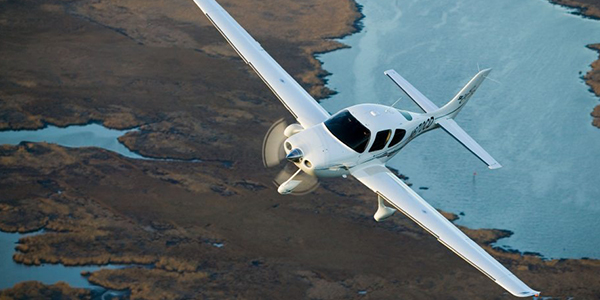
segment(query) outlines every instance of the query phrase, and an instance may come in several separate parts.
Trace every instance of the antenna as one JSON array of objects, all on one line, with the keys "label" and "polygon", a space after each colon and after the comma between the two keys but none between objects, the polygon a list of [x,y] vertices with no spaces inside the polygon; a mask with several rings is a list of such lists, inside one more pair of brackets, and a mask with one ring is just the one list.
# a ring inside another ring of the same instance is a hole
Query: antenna
[{"label": "antenna", "polygon": [[492,81],[502,85],[503,84],[499,81],[492,78],[488,76],[486,76],[486,79],[488,79]]},{"label": "antenna", "polygon": [[[392,108],[403,98],[401,97],[399,98],[397,98],[399,99],[395,101],[390,107]],[[386,113],[390,111],[386,108],[385,111]]]},{"label": "antenna", "polygon": [[486,78],[498,84],[502,84],[503,83],[493,78],[487,76],[484,78]]},{"label": "antenna", "polygon": [[[501,82],[492,78],[488,76],[485,76],[485,78],[490,80],[499,84],[503,84]],[[477,64],[478,72],[482,71],[480,70],[480,66],[478,62]]]}]

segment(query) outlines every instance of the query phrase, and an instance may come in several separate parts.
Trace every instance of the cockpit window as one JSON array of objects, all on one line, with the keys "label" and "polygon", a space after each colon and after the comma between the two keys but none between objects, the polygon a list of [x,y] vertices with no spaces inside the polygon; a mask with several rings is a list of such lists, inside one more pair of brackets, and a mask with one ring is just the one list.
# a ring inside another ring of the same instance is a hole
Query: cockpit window
[{"label": "cockpit window", "polygon": [[371,133],[369,129],[362,125],[349,111],[345,110],[335,115],[326,121],[324,123],[328,130],[339,140],[347,146],[357,152],[360,153],[364,152],[370,139]]},{"label": "cockpit window", "polygon": [[404,137],[406,133],[407,132],[403,129],[396,129],[394,135],[391,142],[390,141],[389,147],[391,147],[399,143]]},{"label": "cockpit window", "polygon": [[372,146],[369,151],[370,152],[371,152],[383,149],[387,143],[391,136],[391,130],[384,130],[378,132],[375,138],[375,140]]}]

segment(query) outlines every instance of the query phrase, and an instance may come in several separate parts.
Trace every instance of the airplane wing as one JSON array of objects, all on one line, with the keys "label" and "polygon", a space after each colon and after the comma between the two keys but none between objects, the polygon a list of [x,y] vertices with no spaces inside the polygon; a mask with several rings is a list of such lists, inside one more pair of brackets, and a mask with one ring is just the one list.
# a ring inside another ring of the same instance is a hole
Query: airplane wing
[{"label": "airplane wing", "polygon": [[261,46],[258,42],[254,39],[214,0],[193,0],[197,5],[205,14],[210,21],[229,43],[243,60],[252,68],[304,128],[320,123],[327,119],[331,115],[279,65]]},{"label": "airplane wing", "polygon": [[526,297],[538,295],[539,292],[531,289],[463,233],[396,176],[382,164],[371,164],[358,166],[350,170],[351,174],[397,209],[433,235],[441,243],[512,294],[518,297]]}]

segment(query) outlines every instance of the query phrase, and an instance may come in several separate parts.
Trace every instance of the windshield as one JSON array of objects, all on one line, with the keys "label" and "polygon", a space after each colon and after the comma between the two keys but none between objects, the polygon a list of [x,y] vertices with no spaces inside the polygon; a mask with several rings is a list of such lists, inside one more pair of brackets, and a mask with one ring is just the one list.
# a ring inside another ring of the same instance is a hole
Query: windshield
[{"label": "windshield", "polygon": [[332,117],[324,123],[328,130],[339,140],[347,146],[357,152],[360,153],[364,152],[371,136],[370,130],[360,123],[355,117],[351,115],[349,111],[345,110]]}]

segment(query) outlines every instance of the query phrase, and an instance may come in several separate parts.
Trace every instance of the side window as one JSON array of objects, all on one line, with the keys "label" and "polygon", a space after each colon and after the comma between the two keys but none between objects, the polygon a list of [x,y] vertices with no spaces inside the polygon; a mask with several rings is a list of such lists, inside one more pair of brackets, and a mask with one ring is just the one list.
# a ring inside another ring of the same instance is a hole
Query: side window
[{"label": "side window", "polygon": [[392,140],[389,145],[389,147],[391,147],[399,143],[404,137],[406,133],[407,132],[403,129],[396,129]]},{"label": "side window", "polygon": [[413,119],[410,113],[409,113],[405,111],[400,111],[400,113],[404,116],[406,120],[411,121]]},{"label": "side window", "polygon": [[384,130],[378,132],[375,138],[375,140],[372,146],[369,151],[371,152],[383,149],[387,143],[391,136],[391,130]]}]

